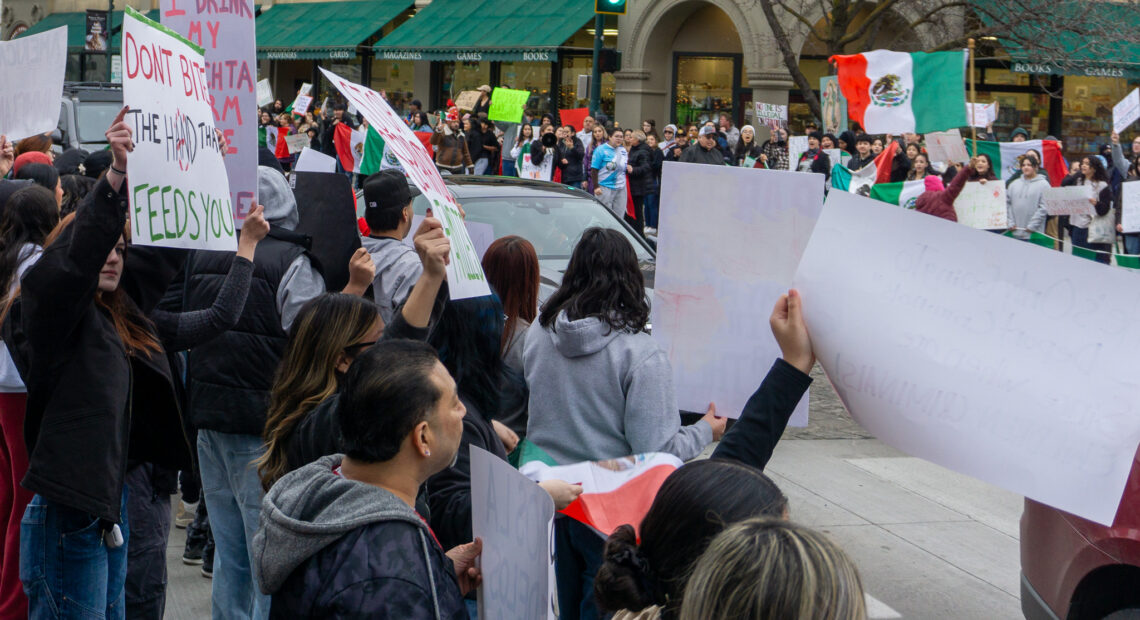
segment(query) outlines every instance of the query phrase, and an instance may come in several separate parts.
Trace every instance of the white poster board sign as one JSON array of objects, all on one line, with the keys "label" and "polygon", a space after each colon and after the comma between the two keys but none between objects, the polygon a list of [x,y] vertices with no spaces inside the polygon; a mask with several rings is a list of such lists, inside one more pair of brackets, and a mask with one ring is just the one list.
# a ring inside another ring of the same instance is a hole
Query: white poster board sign
[{"label": "white poster board sign", "polygon": [[[464,224],[471,239],[475,249],[481,261],[490,245],[495,241],[494,230],[493,226],[490,224],[465,220]],[[414,249],[414,232],[418,229],[424,218],[424,216],[417,214],[413,216],[410,229],[413,233],[408,235],[403,239],[404,244]]]},{"label": "white poster board sign", "polygon": [[925,140],[929,161],[934,162],[944,162],[965,163],[969,161],[970,157],[958,127],[947,131],[925,133]]},{"label": "white poster board sign", "polygon": [[0,108],[0,132],[6,135],[9,141],[15,142],[31,136],[51,132],[57,127],[68,52],[66,27],[60,27],[48,31],[7,41],[0,42],[0,82],[3,86],[2,104]]},{"label": "white poster board sign", "polygon": [[553,526],[554,504],[548,493],[510,465],[485,450],[472,446],[470,450],[472,521],[473,535],[484,542],[480,562],[483,579],[478,596],[479,618],[556,619],[557,592],[554,586],[553,545]]},{"label": "white poster board sign", "polygon": [[1064,187],[1051,187],[1044,190],[1043,197],[1046,211],[1050,216],[1077,215],[1095,215],[1095,207],[1090,201],[1093,196],[1091,185],[1079,185]]},{"label": "white poster board sign", "polygon": [[808,150],[808,136],[792,136],[788,138],[788,153],[789,157],[788,162],[789,170],[794,171],[798,170],[798,163],[801,155]]},{"label": "white poster board sign", "polygon": [[257,95],[255,81],[257,72],[254,4],[252,0],[233,0],[225,4],[227,11],[220,11],[214,3],[160,0],[161,23],[205,50],[205,71],[213,101],[211,108],[214,122],[228,141],[228,149],[224,162],[234,217],[239,227],[257,201],[258,133]]},{"label": "white poster board sign", "polygon": [[994,102],[987,104],[973,104],[967,101],[966,106],[968,123],[974,127],[985,128],[996,121],[998,113],[998,102]]},{"label": "white poster board sign", "polygon": [[489,295],[490,291],[477,254],[465,227],[456,202],[444,183],[431,157],[417,136],[400,118],[380,94],[363,86],[352,83],[337,75],[322,68],[323,74],[359,111],[384,140],[386,148],[397,157],[408,177],[424,195],[433,207],[435,217],[440,218],[445,233],[451,242],[451,254],[448,269],[448,282],[452,300]]},{"label": "white poster board sign", "polygon": [[268,79],[263,79],[256,83],[256,94],[258,107],[263,107],[273,102],[274,100],[272,88]]},{"label": "white poster board sign", "polygon": [[1140,88],[1136,88],[1123,99],[1113,107],[1113,118],[1114,132],[1121,133],[1140,117]]},{"label": "white poster board sign", "polygon": [[313,85],[310,83],[304,82],[298,92],[299,95],[306,95],[306,96],[311,94]]},{"label": "white poster board sign", "polygon": [[1121,187],[1122,193],[1122,224],[1123,232],[1128,233],[1140,232],[1140,181],[1131,181],[1122,183]]},{"label": "white poster board sign", "polygon": [[[815,351],[839,397],[853,417],[879,439],[900,450],[1104,525],[1113,522],[1140,440],[1140,419],[1134,407],[1140,376],[1131,371],[1140,336],[1140,324],[1130,317],[1140,301],[1134,273],[1052,252],[842,192],[832,192],[801,261],[796,278]],[[1096,299],[1099,321],[1088,322],[1088,299]],[[882,243],[883,230],[892,232],[892,243]],[[1057,329],[1065,325],[1081,325],[1081,329]]]},{"label": "white poster board sign", "polygon": [[304,116],[313,102],[313,97],[306,95],[298,95],[293,104],[291,113],[299,116]]},{"label": "white poster board sign", "polygon": [[336,170],[336,159],[332,157],[311,148],[303,148],[294,167],[294,172],[307,172],[334,173]]},{"label": "white poster board sign", "polygon": [[311,145],[311,139],[307,134],[295,134],[286,136],[285,141],[290,154],[298,154],[305,148],[309,148]]},{"label": "white poster board sign", "polygon": [[967,182],[953,204],[957,217],[958,223],[978,229],[999,229],[1004,230],[1009,227],[1006,198],[1006,188],[1002,183],[994,182],[983,184],[976,182]]},{"label": "white poster board sign", "polygon": [[[737,418],[780,351],[764,317],[791,285],[795,269],[823,205],[823,177],[783,171],[704,166],[666,161],[663,169],[661,221],[652,311],[653,337],[670,356],[678,405],[683,411],[704,412],[711,401],[716,404],[718,415]],[[794,413],[791,425],[807,424],[807,396]]]},{"label": "white poster board sign", "polygon": [[133,127],[135,146],[127,162],[129,202],[134,244],[186,248],[236,251],[234,218],[225,166],[216,135],[202,49],[127,7],[123,21],[122,52],[124,60],[123,102],[131,108],[125,120]]}]

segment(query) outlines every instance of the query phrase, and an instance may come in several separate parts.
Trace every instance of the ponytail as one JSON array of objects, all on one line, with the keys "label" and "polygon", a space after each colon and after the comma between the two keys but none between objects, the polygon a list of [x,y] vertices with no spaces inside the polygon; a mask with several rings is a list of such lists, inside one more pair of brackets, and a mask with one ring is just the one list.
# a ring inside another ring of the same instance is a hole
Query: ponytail
[{"label": "ponytail", "polygon": [[606,541],[603,553],[603,563],[599,569],[594,580],[595,596],[600,609],[607,612],[615,612],[623,609],[636,612],[651,606],[664,603],[659,597],[660,589],[652,569],[637,544],[634,528],[627,524],[617,528]]}]

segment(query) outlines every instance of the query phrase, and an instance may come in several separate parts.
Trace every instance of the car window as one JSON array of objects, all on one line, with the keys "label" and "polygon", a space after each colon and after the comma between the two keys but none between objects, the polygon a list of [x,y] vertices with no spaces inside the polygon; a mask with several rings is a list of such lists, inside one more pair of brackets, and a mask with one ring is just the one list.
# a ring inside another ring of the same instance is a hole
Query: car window
[{"label": "car window", "polygon": [[[593,200],[568,196],[551,195],[540,197],[502,197],[468,198],[461,201],[469,222],[477,222],[491,225],[495,239],[509,235],[518,235],[530,241],[534,246],[539,259],[568,259],[583,232],[590,227],[601,227],[621,231],[635,248],[639,261],[653,261],[652,256],[606,208]],[[422,195],[415,199],[413,207],[417,214],[425,214],[428,200]]]},{"label": "car window", "polygon": [[87,102],[79,101],[76,105],[76,110],[79,138],[80,142],[106,142],[105,132],[121,108],[121,104],[113,102]]}]

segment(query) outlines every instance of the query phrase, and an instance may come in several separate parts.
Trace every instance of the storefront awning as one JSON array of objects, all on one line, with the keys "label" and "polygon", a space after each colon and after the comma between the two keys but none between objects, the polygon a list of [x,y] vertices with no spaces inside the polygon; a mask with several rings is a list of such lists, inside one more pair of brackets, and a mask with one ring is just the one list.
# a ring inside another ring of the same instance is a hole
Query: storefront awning
[{"label": "storefront awning", "polygon": [[[69,52],[80,52],[85,49],[86,24],[86,12],[63,12],[49,15],[26,30],[19,36],[27,36],[47,31],[65,25],[68,29],[67,37]],[[110,27],[112,34],[110,45],[113,54],[118,54],[121,46],[120,32],[122,25],[123,11],[114,11],[110,18]],[[159,20],[159,10],[152,10],[145,13],[146,17],[155,21]]]},{"label": "storefront awning", "polygon": [[[1049,20],[1023,19],[1011,15],[1008,22],[1020,41],[1047,41],[1046,46],[1055,51],[1051,53],[1027,48],[1013,41],[999,37],[1000,42],[1011,58],[1011,71],[1018,73],[1140,79],[1140,47],[1108,32],[1096,41],[1090,41],[1074,32],[1058,32]],[[1064,0],[1058,6],[1059,15],[1064,16],[1071,12],[1073,23],[1106,24],[1132,34],[1140,30],[1140,13],[1133,2],[1091,2]]]},{"label": "storefront awning", "polygon": [[413,0],[355,0],[342,2],[279,3],[263,9],[256,22],[258,58],[276,60],[313,59],[348,59],[357,57],[356,48],[413,5]]},{"label": "storefront awning", "polygon": [[594,17],[593,2],[579,0],[434,0],[393,32],[379,41],[375,47],[377,59],[459,61],[525,61],[556,62],[558,48]]}]

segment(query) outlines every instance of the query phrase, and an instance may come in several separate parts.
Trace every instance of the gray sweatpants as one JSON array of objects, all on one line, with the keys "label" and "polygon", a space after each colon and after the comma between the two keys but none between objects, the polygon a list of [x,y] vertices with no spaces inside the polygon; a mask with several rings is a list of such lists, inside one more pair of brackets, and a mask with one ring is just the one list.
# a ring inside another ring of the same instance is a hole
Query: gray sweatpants
[{"label": "gray sweatpants", "polygon": [[606,188],[603,185],[601,195],[597,198],[620,218],[627,214],[627,205],[626,188],[614,189]]}]

